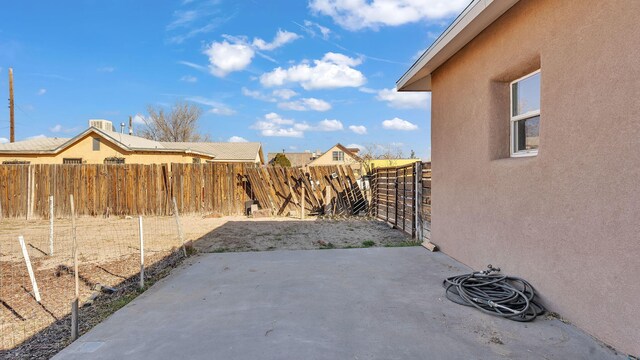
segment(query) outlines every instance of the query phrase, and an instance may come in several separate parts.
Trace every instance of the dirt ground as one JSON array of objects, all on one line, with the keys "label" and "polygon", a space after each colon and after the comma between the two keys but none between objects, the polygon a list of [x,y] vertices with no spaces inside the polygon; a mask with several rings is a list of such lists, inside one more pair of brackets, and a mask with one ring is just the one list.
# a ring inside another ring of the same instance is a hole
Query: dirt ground
[{"label": "dirt ground", "polygon": [[411,237],[377,220],[365,219],[343,219],[339,220],[314,218],[302,220],[286,218],[248,219],[244,217],[226,217],[219,219],[204,219],[216,224],[215,228],[194,241],[194,247],[200,252],[255,251],[262,251],[282,249],[293,250],[300,250],[381,246],[402,246],[413,245]]},{"label": "dirt ground", "polygon": [[[67,219],[54,219],[53,257],[50,253],[49,220],[2,219],[0,225],[0,355],[15,357],[46,358],[66,345],[69,335],[58,330],[67,328],[71,300],[75,297],[72,248],[73,241],[71,221]],[[201,252],[252,251],[343,248],[381,246],[402,246],[415,245],[409,236],[378,221],[367,219],[308,219],[276,218],[250,219],[244,216],[213,218],[198,216],[180,216],[181,237],[174,217],[143,217],[145,268],[155,268],[153,276],[167,275],[162,269],[174,267],[180,261],[174,261],[177,256],[182,258],[182,240]],[[117,288],[119,293],[109,298],[108,302],[121,302],[120,298],[129,296],[135,291],[140,264],[140,242],[138,218],[125,217],[97,218],[85,217],[76,220],[76,237],[78,245],[80,305],[85,304],[90,297],[96,293],[96,284]],[[41,297],[39,304],[35,299],[35,294],[17,236],[23,235]],[[82,333],[117,308],[107,303],[104,311],[82,310],[90,317],[80,320],[85,322],[81,327]],[[31,349],[45,349],[40,352]]]}]

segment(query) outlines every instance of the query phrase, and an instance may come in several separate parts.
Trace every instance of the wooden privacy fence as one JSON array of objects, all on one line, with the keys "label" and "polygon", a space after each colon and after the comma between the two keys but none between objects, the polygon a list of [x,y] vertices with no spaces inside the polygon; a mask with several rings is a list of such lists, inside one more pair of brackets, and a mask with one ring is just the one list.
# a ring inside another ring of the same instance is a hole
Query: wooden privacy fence
[{"label": "wooden privacy fence", "polygon": [[303,168],[269,167],[247,168],[246,171],[251,193],[255,198],[262,209],[270,209],[272,215],[287,215],[291,213],[300,213],[303,206],[307,214],[357,215],[368,210],[368,203],[364,197],[350,166],[322,166]]},{"label": "wooden privacy fence", "polygon": [[243,214],[245,201],[249,199],[243,178],[246,165],[238,163],[210,163],[212,164],[100,165],[65,165],[51,164],[29,165],[0,165],[0,217],[49,218],[49,197],[54,196],[54,217],[64,217],[70,214],[69,194],[74,194],[76,215],[167,215],[173,212],[172,200],[175,196],[178,208],[181,213],[204,213],[217,212],[224,215]]},{"label": "wooden privacy fence", "polygon": [[371,179],[372,198],[371,212],[376,218],[380,219],[420,240],[426,240],[430,238],[431,207],[431,166],[429,162],[423,163],[417,162],[412,164],[397,167],[375,168]]},{"label": "wooden privacy fence", "polygon": [[307,214],[332,214],[355,215],[368,210],[368,206],[350,166],[329,166],[304,168],[259,167],[253,164],[232,163],[185,164],[174,163],[151,165],[132,164],[122,165],[62,165],[58,164],[24,165],[0,165],[0,217],[50,218],[49,197],[53,196],[55,217],[67,217],[70,213],[69,195],[74,195],[76,214],[93,216],[104,215],[170,215],[173,211],[173,197],[180,213],[192,213],[230,215],[245,214],[245,203],[256,199],[262,208],[269,209],[271,215],[288,215],[292,212],[298,212],[304,206]]}]

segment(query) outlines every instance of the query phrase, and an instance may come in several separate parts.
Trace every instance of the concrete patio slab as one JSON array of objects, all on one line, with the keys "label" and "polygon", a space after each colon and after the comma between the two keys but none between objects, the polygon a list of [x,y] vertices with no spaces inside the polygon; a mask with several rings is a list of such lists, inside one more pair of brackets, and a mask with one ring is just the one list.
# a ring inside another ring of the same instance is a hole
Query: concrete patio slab
[{"label": "concrete patio slab", "polygon": [[445,277],[471,270],[441,253],[431,253],[419,247],[331,250],[285,251],[209,254],[196,257],[62,351],[53,359],[504,359],[613,359],[624,358],[573,326],[554,319],[541,318],[531,323],[519,323],[486,315],[472,309],[449,302],[445,297],[441,282]]}]

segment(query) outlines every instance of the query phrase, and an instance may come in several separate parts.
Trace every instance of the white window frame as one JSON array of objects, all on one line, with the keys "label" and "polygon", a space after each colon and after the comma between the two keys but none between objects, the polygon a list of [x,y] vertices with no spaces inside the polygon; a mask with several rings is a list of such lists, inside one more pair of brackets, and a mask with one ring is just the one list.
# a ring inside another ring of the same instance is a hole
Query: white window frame
[{"label": "white window frame", "polygon": [[510,101],[509,101],[510,133],[510,151],[511,157],[529,157],[538,155],[538,149],[531,150],[527,150],[515,151],[514,146],[514,126],[515,122],[528,119],[533,117],[540,116],[540,109],[515,116],[513,114],[513,84],[521,81],[540,73],[541,69],[535,71],[519,78],[509,83]]},{"label": "white window frame", "polygon": [[[337,150],[339,151],[333,151],[332,156],[332,161],[343,162],[345,157],[344,151],[343,151]],[[333,156],[337,154],[337,156],[338,154],[337,159]]]}]

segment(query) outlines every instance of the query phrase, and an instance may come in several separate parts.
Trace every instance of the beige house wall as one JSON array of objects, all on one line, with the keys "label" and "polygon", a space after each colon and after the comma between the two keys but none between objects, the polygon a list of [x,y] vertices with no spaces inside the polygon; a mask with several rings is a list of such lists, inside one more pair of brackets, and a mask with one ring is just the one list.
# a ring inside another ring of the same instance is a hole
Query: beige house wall
[{"label": "beige house wall", "polygon": [[333,161],[333,151],[343,151],[338,146],[334,146],[329,150],[318,157],[308,164],[308,166],[316,166],[339,165],[350,165],[354,170],[359,172],[361,167],[360,162],[352,157],[346,152],[344,156],[344,161]]},{"label": "beige house wall", "polygon": [[[432,74],[432,126],[433,196],[432,239],[446,253],[476,269],[483,269],[488,264],[501,267],[503,272],[525,277],[537,287],[549,308],[598,338],[626,353],[640,354],[640,28],[639,24],[640,1],[630,0],[595,1],[522,0]],[[541,100],[540,145],[538,157],[509,158],[509,82],[541,67]]]},{"label": "beige house wall", "polygon": [[[0,164],[4,161],[20,160],[21,161],[30,161],[31,164],[62,164],[64,158],[82,158],[84,164],[103,164],[105,159],[111,157],[121,157],[125,158],[125,163],[132,164],[184,163],[192,163],[194,158],[200,158],[203,163],[212,157],[193,154],[175,153],[139,152],[128,152],[114,145],[106,139],[94,133],[82,138],[78,141],[58,154],[32,155],[23,154],[16,156],[9,154],[0,154]],[[100,138],[101,142],[99,151],[93,151],[93,138]]]}]

